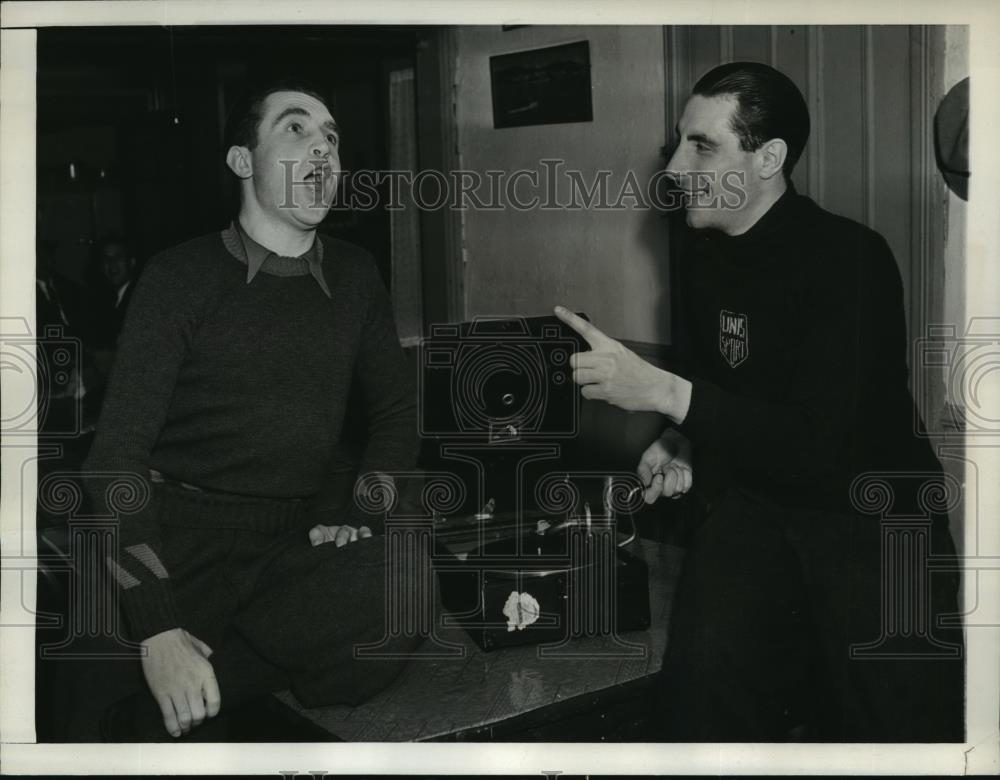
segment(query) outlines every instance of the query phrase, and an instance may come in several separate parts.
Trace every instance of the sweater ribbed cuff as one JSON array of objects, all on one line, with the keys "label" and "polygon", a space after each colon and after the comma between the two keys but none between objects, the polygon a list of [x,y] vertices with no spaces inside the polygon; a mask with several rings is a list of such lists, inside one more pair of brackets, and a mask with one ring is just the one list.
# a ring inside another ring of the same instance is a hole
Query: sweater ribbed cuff
[{"label": "sweater ribbed cuff", "polygon": [[173,599],[168,586],[161,582],[146,582],[134,587],[119,590],[122,606],[130,626],[132,640],[142,641],[154,635],[181,625]]}]

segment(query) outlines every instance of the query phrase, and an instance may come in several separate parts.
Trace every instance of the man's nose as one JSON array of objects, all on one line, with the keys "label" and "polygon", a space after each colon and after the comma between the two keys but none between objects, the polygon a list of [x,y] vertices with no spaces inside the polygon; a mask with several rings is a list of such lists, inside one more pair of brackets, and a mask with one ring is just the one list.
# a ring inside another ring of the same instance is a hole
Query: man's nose
[{"label": "man's nose", "polygon": [[671,157],[666,166],[666,170],[670,177],[679,187],[683,188],[689,178],[688,173],[688,167],[679,147]]},{"label": "man's nose", "polygon": [[324,131],[321,131],[315,135],[310,145],[311,153],[314,156],[325,156],[329,155],[333,147],[327,139]]}]

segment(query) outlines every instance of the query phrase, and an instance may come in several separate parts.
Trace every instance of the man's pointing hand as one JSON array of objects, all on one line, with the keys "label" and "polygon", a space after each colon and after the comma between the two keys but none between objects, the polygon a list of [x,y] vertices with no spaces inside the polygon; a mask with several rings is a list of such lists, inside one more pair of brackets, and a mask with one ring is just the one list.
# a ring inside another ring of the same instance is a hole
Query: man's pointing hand
[{"label": "man's pointing hand", "polygon": [[607,336],[592,324],[561,306],[557,306],[553,312],[564,323],[585,339],[591,348],[590,352],[575,353],[570,359],[574,380],[580,387],[584,398],[602,400],[628,411],[652,411],[660,413],[679,423],[686,414],[690,399],[690,382],[649,364],[619,342]]}]

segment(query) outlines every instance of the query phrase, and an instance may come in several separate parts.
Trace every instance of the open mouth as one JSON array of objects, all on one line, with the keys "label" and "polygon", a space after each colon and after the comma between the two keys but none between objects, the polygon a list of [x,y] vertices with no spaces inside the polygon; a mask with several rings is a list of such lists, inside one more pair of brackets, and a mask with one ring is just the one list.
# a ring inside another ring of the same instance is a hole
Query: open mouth
[{"label": "open mouth", "polygon": [[308,167],[308,172],[302,176],[302,183],[315,184],[321,184],[325,182],[327,178],[333,175],[333,171],[329,163],[323,162],[310,161],[303,164]]},{"label": "open mouth", "polygon": [[687,203],[701,202],[710,196],[709,189],[695,189],[679,188],[677,191],[682,199]]},{"label": "open mouth", "polygon": [[330,192],[333,179],[333,171],[327,166],[316,166],[302,177],[301,184],[308,188],[311,193],[309,197],[313,206],[326,205],[328,197],[332,194]]}]

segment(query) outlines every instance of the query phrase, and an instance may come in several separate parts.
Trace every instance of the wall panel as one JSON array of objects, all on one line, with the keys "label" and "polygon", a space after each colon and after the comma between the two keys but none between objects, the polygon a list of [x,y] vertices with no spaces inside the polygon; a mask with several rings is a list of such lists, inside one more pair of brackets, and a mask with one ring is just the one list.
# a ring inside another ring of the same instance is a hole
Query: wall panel
[{"label": "wall panel", "polygon": [[829,26],[823,32],[823,43],[820,78],[823,130],[818,151],[822,158],[824,171],[835,171],[836,175],[823,176],[819,198],[821,205],[830,210],[859,221],[865,221],[865,194],[863,176],[865,165],[865,134],[866,128],[863,92],[864,49],[862,28],[856,26]]},{"label": "wall panel", "polygon": [[729,29],[718,26],[704,26],[700,25],[690,27],[690,45],[689,58],[691,83],[687,85],[687,92],[690,92],[690,87],[703,75],[714,66],[727,59],[723,38],[723,30]]},{"label": "wall panel", "polygon": [[762,62],[770,64],[771,54],[771,28],[767,26],[753,25],[733,27],[733,60]]},{"label": "wall panel", "polygon": [[[912,256],[913,231],[909,217],[911,198],[911,148],[914,132],[918,125],[911,117],[909,50],[909,29],[905,27],[888,26],[872,28],[870,39],[871,56],[869,60],[870,112],[875,121],[868,122],[872,149],[869,164],[869,214],[865,221],[877,228],[887,239],[901,265],[909,263]],[[912,273],[903,273],[904,287],[909,288]]]},{"label": "wall panel", "polygon": [[[771,38],[772,52],[772,65],[787,75],[796,85],[808,100],[809,94],[809,53],[807,45],[807,36],[805,28],[792,26],[775,26],[772,30]],[[793,174],[793,182],[800,192],[810,192],[809,170],[811,166],[812,148],[808,144]]]}]

